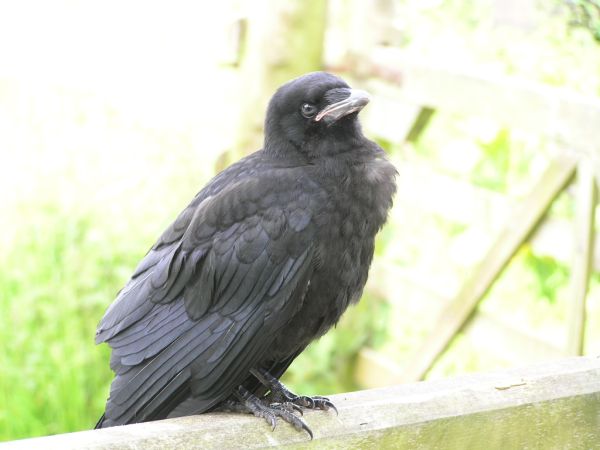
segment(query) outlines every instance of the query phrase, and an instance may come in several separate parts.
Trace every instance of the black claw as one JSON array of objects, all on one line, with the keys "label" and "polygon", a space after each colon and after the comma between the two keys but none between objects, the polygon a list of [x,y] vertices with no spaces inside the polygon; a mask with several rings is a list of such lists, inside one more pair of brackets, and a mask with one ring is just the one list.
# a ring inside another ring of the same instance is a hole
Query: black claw
[{"label": "black claw", "polygon": [[302,396],[298,399],[303,403],[302,407],[303,406],[310,409],[314,409],[315,407],[315,401],[313,398],[306,396]]},{"label": "black claw", "polygon": [[313,435],[312,431],[304,421],[300,418],[298,416],[292,415],[291,417],[285,418],[283,419],[287,421],[288,421],[299,431],[304,430],[308,433],[311,438],[311,440],[313,439]]},{"label": "black claw", "polygon": [[275,414],[280,417],[285,421],[291,424],[295,429],[299,430],[305,430],[310,435],[312,440],[312,432],[308,426],[304,421],[304,420],[297,416],[287,409],[286,409],[279,406],[275,408]]},{"label": "black claw", "polygon": [[302,417],[303,415],[303,409],[299,406],[292,402],[287,402],[286,404],[290,406],[293,410],[294,411],[298,412]]},{"label": "black claw", "polygon": [[333,409],[335,412],[337,417],[338,415],[339,417],[339,413],[335,405],[330,401],[326,401],[325,403],[326,407],[326,410]]},{"label": "black claw", "polygon": [[297,429],[304,429],[309,435],[312,441],[313,434],[304,421],[294,414],[296,411],[303,415],[302,408],[311,409],[318,409],[326,411],[333,409],[338,416],[340,414],[334,404],[327,397],[317,396],[313,397],[296,395],[290,391],[276,378],[263,369],[254,369],[250,371],[263,385],[269,389],[269,393],[261,401],[268,403],[271,408],[275,408],[280,411],[277,415],[292,425]]},{"label": "black claw", "polygon": [[313,440],[313,434],[311,429],[305,424],[301,427],[309,434],[310,437],[310,440]]},{"label": "black claw", "polygon": [[[225,406],[237,409],[239,411],[245,411],[254,414],[255,416],[264,418],[271,426],[273,431],[276,429],[279,417],[299,431],[304,430],[309,434],[311,441],[313,438],[313,433],[303,419],[295,414],[297,410],[302,416],[303,412],[300,406],[292,402],[274,403],[268,403],[266,399],[259,399],[240,385],[234,393],[240,402],[224,402]],[[295,400],[298,400],[297,395]]]},{"label": "black claw", "polygon": [[315,402],[315,407],[322,410],[327,410],[332,409],[335,411],[338,416],[340,414],[339,413],[337,409],[333,403],[326,397],[322,397],[318,396],[313,398]]},{"label": "black claw", "polygon": [[270,413],[268,423],[269,421],[272,427],[272,431],[275,431],[277,424],[277,420],[275,416],[271,414]]},{"label": "black claw", "polygon": [[271,407],[287,411],[293,414],[294,413],[296,412],[303,416],[303,411],[301,407],[291,402],[287,401],[283,403],[278,402],[274,402],[269,404]]}]

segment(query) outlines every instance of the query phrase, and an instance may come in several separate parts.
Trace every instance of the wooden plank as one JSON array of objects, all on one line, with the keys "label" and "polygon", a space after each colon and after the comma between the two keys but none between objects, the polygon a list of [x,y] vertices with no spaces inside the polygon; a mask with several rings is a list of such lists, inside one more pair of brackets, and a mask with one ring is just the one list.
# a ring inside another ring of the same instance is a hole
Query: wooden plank
[{"label": "wooden plank", "polygon": [[382,138],[390,142],[395,143],[404,142],[420,113],[423,108],[419,106],[396,100],[370,92],[372,99],[369,106],[361,113],[361,122],[366,130],[368,130],[367,134],[372,137]]},{"label": "wooden plank", "polygon": [[586,299],[588,290],[590,274],[592,270],[593,251],[594,223],[596,204],[596,184],[593,172],[584,160],[578,164],[577,177],[576,210],[575,214],[574,235],[575,248],[571,274],[571,302],[568,323],[568,333],[567,352],[572,355],[583,355],[586,306]]},{"label": "wooden plank", "polygon": [[[446,220],[483,230],[488,233],[494,233],[500,229],[517,200],[489,189],[478,187],[452,176],[438,172],[423,161],[410,159],[400,162],[401,174],[397,181],[398,189],[394,202],[402,216],[416,210],[441,217]],[[572,264],[575,239],[571,221],[563,218],[550,218],[541,223],[531,241],[531,247],[534,254],[541,256],[549,256],[565,264]],[[592,253],[594,270],[600,270],[600,239],[596,235],[592,240],[595,249]]]},{"label": "wooden plank", "polygon": [[17,441],[0,444],[0,450],[39,449],[157,449],[172,448],[185,449],[258,448],[286,445],[290,448],[379,448],[416,449],[515,449],[519,448],[568,449],[596,448],[600,438],[600,359],[581,357],[550,362],[534,366],[434,381],[417,383],[331,396],[339,411],[337,416],[332,412],[308,411],[304,417],[314,431],[315,439],[311,442],[305,434],[296,431],[286,424],[280,424],[274,432],[264,420],[247,415],[218,413]]},{"label": "wooden plank", "polygon": [[[577,237],[573,229],[573,222],[566,219],[551,219],[542,223],[531,243],[531,249],[534,254],[541,256],[549,256],[562,263],[569,265],[573,263],[574,259],[574,254]],[[592,258],[593,270],[600,271],[600,239],[597,232],[595,233],[590,243],[593,247],[590,257]]]},{"label": "wooden plank", "polygon": [[485,188],[474,186],[466,181],[460,180],[455,177],[436,171],[431,165],[421,161],[402,161],[399,165],[401,176],[397,178],[398,190],[394,200],[395,204],[401,205],[399,208],[404,216],[407,208],[414,208],[421,211],[437,215],[454,222],[470,226],[496,223],[498,228],[503,224],[510,212],[515,200],[499,193]]},{"label": "wooden plank", "polygon": [[411,142],[417,142],[429,123],[435,111],[434,109],[425,106],[421,108],[416,118],[405,139],[406,141]]},{"label": "wooden plank", "polygon": [[600,98],[581,94],[531,81],[477,72],[473,70],[466,71],[460,67],[441,66],[434,63],[407,58],[401,49],[389,47],[373,47],[368,53],[349,55],[343,62],[336,62],[328,68],[356,81],[364,88],[373,93],[448,112],[489,117],[511,127],[541,134],[555,139],[567,147],[589,155],[596,170],[600,172],[600,152],[597,145],[599,133],[600,113]]},{"label": "wooden plank", "polygon": [[573,176],[577,160],[563,154],[552,161],[531,193],[523,201],[495,240],[483,261],[466,280],[458,294],[442,311],[432,332],[426,339],[423,345],[408,362],[404,374],[404,381],[409,381],[422,379],[438,357],[446,348],[451,340],[468,319],[484,295],[518,249],[540,220],[551,203]]},{"label": "wooden plank", "polygon": [[378,388],[395,385],[401,383],[402,377],[402,366],[388,356],[368,347],[363,347],[358,354],[354,371],[354,379],[361,388],[366,389]]},{"label": "wooden plank", "polygon": [[272,0],[259,0],[253,2],[253,7],[248,9],[241,58],[240,106],[234,148],[221,155],[216,168],[220,170],[247,154],[261,148],[263,141],[264,112],[273,93],[279,86],[293,78],[320,68],[322,64],[323,46],[326,23],[327,2],[323,0],[288,1]]},{"label": "wooden plank", "polygon": [[[538,336],[517,327],[486,312],[480,312],[464,326],[464,340],[480,355],[493,355],[493,360],[497,367],[509,367],[535,363],[564,357],[565,353],[563,349]],[[358,355],[355,372],[355,379],[361,388],[376,388],[401,383],[404,378],[403,367],[398,361],[402,359],[390,359],[389,354],[384,354],[369,348],[362,348]],[[432,310],[437,306],[432,304]],[[491,359],[486,356],[486,362]]]}]

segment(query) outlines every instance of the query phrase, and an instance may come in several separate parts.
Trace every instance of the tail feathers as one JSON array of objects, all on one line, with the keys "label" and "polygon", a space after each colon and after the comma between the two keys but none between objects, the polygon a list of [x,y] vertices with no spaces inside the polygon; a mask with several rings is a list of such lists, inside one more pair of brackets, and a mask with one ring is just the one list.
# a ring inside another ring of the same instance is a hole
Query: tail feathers
[{"label": "tail feathers", "polygon": [[99,429],[107,427],[108,426],[104,424],[106,418],[104,412],[96,424],[94,428],[95,429]]}]

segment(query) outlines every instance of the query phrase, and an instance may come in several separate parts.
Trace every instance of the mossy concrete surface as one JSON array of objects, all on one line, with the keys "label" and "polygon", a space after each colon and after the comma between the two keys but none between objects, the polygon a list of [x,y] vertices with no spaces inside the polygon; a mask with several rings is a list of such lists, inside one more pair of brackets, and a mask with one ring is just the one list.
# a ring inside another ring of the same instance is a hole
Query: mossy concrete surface
[{"label": "mossy concrete surface", "polygon": [[340,412],[306,411],[304,418],[314,432],[314,440],[310,441],[306,433],[297,431],[281,421],[273,432],[265,421],[248,415],[217,413],[118,427],[16,441],[0,444],[0,450],[19,449],[191,449],[256,448],[287,445],[292,448],[339,448],[456,449],[587,449],[600,448],[600,358],[578,357],[559,360],[529,367],[477,374],[450,379],[415,383],[330,396]]}]

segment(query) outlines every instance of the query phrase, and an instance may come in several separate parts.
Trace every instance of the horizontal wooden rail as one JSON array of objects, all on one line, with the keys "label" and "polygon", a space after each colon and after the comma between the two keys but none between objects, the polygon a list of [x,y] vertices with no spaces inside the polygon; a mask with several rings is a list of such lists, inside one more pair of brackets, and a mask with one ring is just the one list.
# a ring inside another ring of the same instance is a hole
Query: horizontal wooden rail
[{"label": "horizontal wooden rail", "polygon": [[552,161],[534,188],[514,212],[503,230],[497,236],[488,250],[483,260],[466,279],[461,289],[440,313],[433,333],[429,334],[420,348],[416,349],[414,358],[409,362],[405,372],[406,381],[423,379],[436,360],[445,350],[452,339],[468,320],[481,300],[522,244],[536,227],[552,202],[570,180],[575,172],[576,161],[569,156],[561,155]]},{"label": "horizontal wooden rail", "polygon": [[559,360],[529,367],[477,374],[450,379],[422,382],[331,396],[339,410],[339,416],[332,412],[306,412],[305,419],[314,431],[315,439],[311,443],[305,433],[298,432],[282,422],[273,433],[265,421],[248,415],[217,413],[111,428],[16,441],[0,444],[0,450],[25,449],[185,449],[257,448],[284,445],[294,448],[387,448],[410,449],[507,449],[527,448],[564,449],[598,448],[600,441],[600,358],[580,357]]},{"label": "horizontal wooden rail", "polygon": [[396,99],[443,111],[482,116],[497,120],[505,125],[538,133],[554,139],[565,147],[590,156],[595,163],[600,163],[600,148],[598,144],[600,117],[600,98],[593,95],[583,95],[568,90],[526,80],[489,74],[461,68],[442,66],[405,57],[401,49],[389,47],[375,47],[366,55],[350,55],[345,62],[331,64],[328,69],[342,74],[349,78],[361,78],[365,81],[360,84],[371,92],[389,99]]}]

